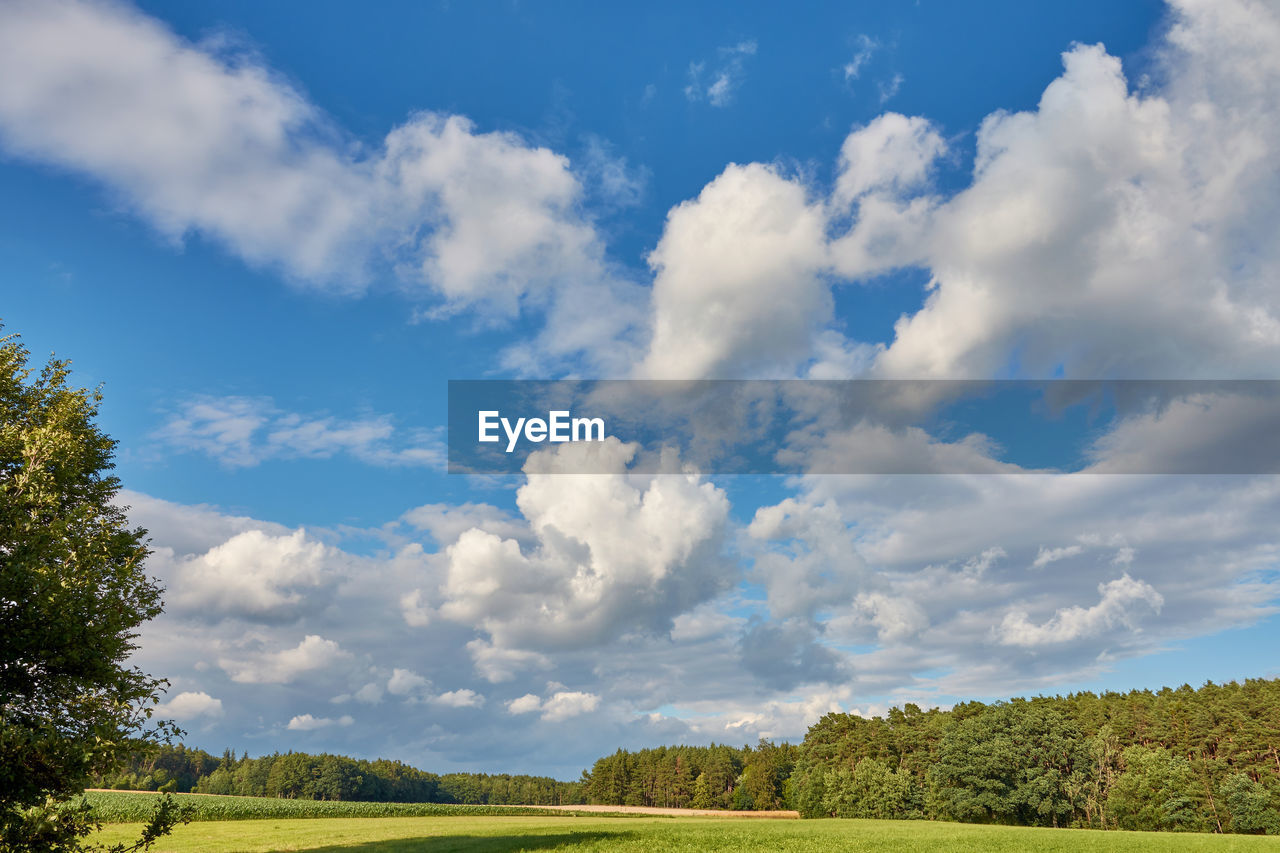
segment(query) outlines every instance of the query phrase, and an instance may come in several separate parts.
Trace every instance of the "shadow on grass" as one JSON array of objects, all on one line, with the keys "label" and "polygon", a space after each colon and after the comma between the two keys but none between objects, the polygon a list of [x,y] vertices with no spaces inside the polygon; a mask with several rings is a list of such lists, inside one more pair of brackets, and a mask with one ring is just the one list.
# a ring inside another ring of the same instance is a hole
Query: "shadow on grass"
[{"label": "shadow on grass", "polygon": [[629,831],[619,832],[585,831],[547,834],[488,836],[464,835],[431,836],[326,846],[306,849],[305,853],[418,853],[511,853],[515,851],[570,850],[584,844],[612,840],[620,840],[635,835]]}]

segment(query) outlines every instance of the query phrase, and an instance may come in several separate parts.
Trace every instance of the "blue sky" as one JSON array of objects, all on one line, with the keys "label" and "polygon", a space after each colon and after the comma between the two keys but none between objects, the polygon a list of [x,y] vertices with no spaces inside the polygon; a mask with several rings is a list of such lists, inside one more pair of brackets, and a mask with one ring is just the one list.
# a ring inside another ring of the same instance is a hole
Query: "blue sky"
[{"label": "blue sky", "polygon": [[[761,5],[435,4],[128,4],[71,2],[6,6],[0,24],[0,315],[35,354],[71,357],[80,383],[105,386],[102,426],[120,442],[118,470],[138,522],[151,529],[170,610],[144,634],[140,662],[175,682],[168,708],[205,748],[301,749],[399,757],[428,768],[550,772],[567,778],[615,746],[799,736],[826,709],[878,712],[891,704],[1275,675],[1275,477],[1046,476],[1003,469],[987,476],[735,478],[629,475],[620,450],[609,475],[476,478],[446,475],[442,464],[447,380],[485,378],[1280,378],[1279,211],[1277,16],[1259,3],[941,3]],[[1196,413],[1212,408],[1217,429],[1263,429],[1272,416],[1226,393],[1126,423],[1104,437],[1097,470],[1140,453],[1192,453],[1216,440]],[[876,452],[993,465],[982,449],[945,435],[893,439]],[[817,451],[842,452],[868,435],[829,435]]]}]

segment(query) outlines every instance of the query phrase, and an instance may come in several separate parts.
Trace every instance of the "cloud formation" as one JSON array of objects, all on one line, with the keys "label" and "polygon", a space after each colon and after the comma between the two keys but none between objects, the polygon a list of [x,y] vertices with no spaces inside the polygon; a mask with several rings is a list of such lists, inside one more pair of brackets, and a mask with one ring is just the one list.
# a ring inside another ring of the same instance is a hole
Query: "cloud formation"
[{"label": "cloud formation", "polygon": [[278,684],[289,683],[305,673],[326,668],[345,655],[337,642],[315,635],[308,635],[295,647],[273,651],[259,649],[246,656],[218,658],[218,665],[229,674],[233,682],[249,684]]},{"label": "cloud formation", "polygon": [[[490,318],[510,318],[527,307],[560,331],[541,338],[535,352],[514,354],[512,363],[605,352],[604,342],[621,340],[635,318],[635,287],[609,267],[597,231],[578,209],[583,190],[566,157],[507,132],[480,132],[466,117],[426,112],[412,116],[375,146],[351,139],[298,90],[251,55],[230,50],[225,40],[187,43],[152,18],[120,4],[82,0],[24,1],[0,9],[0,143],[9,153],[88,176],[110,190],[117,201],[174,242],[198,233],[255,266],[279,269],[299,285],[356,295],[388,277],[409,295],[434,301],[429,317],[473,309]],[[591,320],[576,306],[584,287],[613,304]]]},{"label": "cloud formation", "polygon": [[[299,285],[359,293],[383,278],[439,319],[468,310],[494,322],[532,311],[532,336],[498,358],[503,370],[553,372],[580,357],[596,370],[668,378],[740,376],[1270,375],[1280,346],[1276,92],[1280,87],[1280,23],[1258,2],[1178,2],[1155,84],[1135,85],[1102,46],[1074,46],[1033,111],[991,114],[978,129],[972,175],[949,197],[933,181],[961,146],[929,119],[888,113],[852,129],[831,159],[830,182],[771,163],[729,164],[694,197],[671,208],[648,261],[653,290],[613,264],[583,203],[588,178],[625,203],[639,192],[626,173],[601,160],[584,168],[515,134],[483,132],[462,116],[419,113],[371,145],[350,139],[262,63],[211,43],[194,45],[124,6],[63,1],[7,4],[0,13],[0,142],[7,152],[89,176],[168,238],[200,233],[252,264],[280,269]],[[1265,430],[1271,414],[1248,400],[1193,400],[1129,420],[1095,444],[1091,473],[1061,478],[995,464],[984,441],[864,430],[818,437],[812,452],[911,460],[923,474],[960,461],[981,474],[941,477],[808,477],[789,482],[748,520],[735,519],[730,490],[671,462],[663,475],[631,474],[635,449],[616,441],[536,456],[510,508],[475,501],[418,505],[352,546],[333,535],[132,494],[124,499],[156,538],[152,567],[168,585],[171,608],[145,634],[143,657],[182,681],[166,712],[238,733],[283,730],[371,754],[394,741],[409,759],[509,769],[527,760],[577,764],[620,742],[797,735],[821,713],[891,699],[1007,694],[1087,676],[1117,660],[1275,613],[1279,487],[1268,477],[1112,477],[1098,474],[1176,434],[1187,458]],[[169,446],[206,453],[232,467],[343,455],[384,466],[436,464],[431,437],[404,433],[388,418],[289,413],[260,398],[222,397],[185,402],[160,433]],[[925,306],[901,317],[887,346],[869,346],[845,334],[832,292],[909,265],[929,272]],[[727,105],[756,46],[743,42],[692,74],[690,97]],[[536,755],[528,727],[573,720],[582,755]],[[564,452],[601,453],[610,473],[586,477],[561,473]],[[1204,405],[1228,407],[1237,432],[1209,435],[1198,429]],[[351,713],[323,717],[326,701]]]},{"label": "cloud formation", "polygon": [[818,277],[826,264],[825,221],[821,206],[810,201],[804,185],[763,164],[731,165],[695,198],[671,209],[661,239],[647,260],[656,273],[653,288],[653,338],[640,372],[650,378],[745,377],[770,372],[777,365],[793,364],[806,355],[812,335],[831,318],[832,302],[828,287]]},{"label": "cloud formation", "polygon": [[601,698],[594,694],[578,691],[557,690],[544,700],[533,694],[526,694],[507,703],[508,714],[516,715],[540,712],[542,721],[557,722],[595,711]]},{"label": "cloud formation", "polygon": [[1001,373],[1016,349],[1020,372],[1032,376],[1170,378],[1266,375],[1280,346],[1280,304],[1272,287],[1280,257],[1264,223],[1275,223],[1280,182],[1280,126],[1268,94],[1280,81],[1275,45],[1280,41],[1280,20],[1266,4],[1244,1],[1228,3],[1177,2],[1168,41],[1161,49],[1163,85],[1138,92],[1131,90],[1120,63],[1100,46],[1078,46],[1064,54],[1064,74],[1046,88],[1035,112],[991,114],[979,130],[973,184],[937,210],[919,262],[932,271],[931,293],[922,311],[899,322],[894,341],[877,365],[882,375],[976,377]]},{"label": "cloud formation", "polygon": [[284,411],[268,398],[236,396],[218,397],[203,396],[182,402],[154,436],[177,451],[203,452],[228,467],[251,467],[273,459],[326,459],[345,453],[365,463],[387,467],[444,467],[445,451],[437,431],[398,431],[390,417],[378,415],[357,419],[342,419],[327,415],[305,415]]},{"label": "cloud formation", "polygon": [[[524,550],[519,542],[475,527],[464,532],[446,549],[447,573],[439,591],[441,617],[482,628],[493,646],[533,651],[582,647],[602,643],[627,631],[667,632],[675,615],[728,587],[731,569],[720,553],[729,505],[722,490],[689,473],[630,478],[625,469],[637,449],[612,437],[602,444],[568,444],[532,455],[526,465],[527,480],[517,492],[516,502],[537,543]],[[573,454],[600,454],[609,473],[598,475],[564,474],[560,468],[572,469]]]},{"label": "cloud formation", "polygon": [[202,691],[183,691],[167,701],[159,703],[155,708],[155,712],[159,717],[172,719],[182,723],[188,723],[203,719],[220,718],[225,714],[221,701]]},{"label": "cloud formation", "polygon": [[307,732],[327,728],[331,726],[350,726],[355,722],[352,716],[344,715],[336,719],[324,717],[316,717],[308,713],[292,717],[286,727],[287,730]]},{"label": "cloud formation", "polygon": [[[925,118],[886,114],[851,132],[842,145],[831,189],[762,164],[731,165],[696,198],[674,208],[650,261],[655,271],[651,342],[642,372],[683,378],[804,375],[808,367],[901,378],[1077,377],[1170,378],[1266,375],[1280,351],[1280,303],[1269,283],[1280,273],[1280,258],[1269,226],[1280,212],[1280,130],[1270,94],[1280,82],[1280,18],[1262,2],[1175,2],[1169,34],[1157,53],[1161,84],[1132,88],[1118,60],[1099,45],[1077,45],[1063,54],[1064,72],[1045,89],[1034,111],[990,114],[980,126],[970,185],[946,199],[931,189],[930,175],[949,151],[939,128]],[[858,342],[844,340],[830,309],[831,288],[837,281],[863,281],[904,266],[925,269],[931,277],[924,306],[898,320],[889,346],[871,360],[853,357]],[[766,330],[757,326],[770,309],[778,314]],[[763,210],[776,211],[785,226],[772,223]]]}]

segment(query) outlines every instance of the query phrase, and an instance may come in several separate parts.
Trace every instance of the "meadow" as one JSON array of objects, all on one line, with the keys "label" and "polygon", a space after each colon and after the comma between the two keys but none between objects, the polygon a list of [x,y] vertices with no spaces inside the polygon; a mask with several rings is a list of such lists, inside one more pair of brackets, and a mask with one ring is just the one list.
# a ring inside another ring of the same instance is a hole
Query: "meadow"
[{"label": "meadow", "polygon": [[[922,821],[796,820],[589,815],[477,806],[343,803],[190,796],[181,801],[205,800],[196,822],[178,828],[152,848],[159,853],[277,853],[281,851],[313,851],[320,853],[469,853],[508,851],[729,851],[760,850],[817,853],[841,851],[928,853],[940,851],[1073,853],[1077,851],[1280,851],[1280,838],[1256,836],[1096,831],[993,826]],[[132,814],[131,809],[145,808],[152,798],[141,794],[90,794],[91,801],[118,806],[116,813],[104,809],[103,816]],[[105,843],[128,842],[138,835],[138,823],[110,823],[93,840]],[[278,808],[269,818],[253,817]],[[406,815],[408,809],[420,810],[421,816]]]}]

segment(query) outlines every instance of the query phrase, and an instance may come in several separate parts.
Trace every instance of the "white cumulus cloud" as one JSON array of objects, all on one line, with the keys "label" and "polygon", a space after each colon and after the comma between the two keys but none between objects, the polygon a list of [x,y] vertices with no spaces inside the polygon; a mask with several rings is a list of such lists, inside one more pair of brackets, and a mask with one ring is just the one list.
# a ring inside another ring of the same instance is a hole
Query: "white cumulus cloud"
[{"label": "white cumulus cloud", "polygon": [[278,684],[289,683],[302,674],[327,667],[345,655],[337,642],[325,639],[318,635],[308,635],[295,647],[273,652],[262,651],[247,658],[220,657],[217,664],[230,675],[232,680],[239,683],[256,684]]},{"label": "white cumulus cloud", "polygon": [[224,716],[223,702],[202,691],[195,692],[185,691],[176,695],[171,699],[156,706],[156,714],[162,718],[170,718],[179,722],[189,722],[203,718],[218,718]]},{"label": "white cumulus cloud", "polygon": [[313,731],[334,726],[351,726],[354,722],[354,718],[349,715],[344,715],[336,719],[324,717],[316,717],[309,713],[293,716],[285,728],[291,731]]},{"label": "white cumulus cloud", "polygon": [[1031,622],[1025,612],[1018,611],[1008,614],[1000,625],[999,631],[1001,642],[1011,645],[1032,646],[1064,642],[1095,635],[1120,625],[1133,629],[1137,627],[1140,611],[1159,613],[1165,600],[1150,584],[1126,575],[1099,586],[1100,602],[1088,608],[1074,606],[1058,610],[1047,622],[1038,625]]}]

